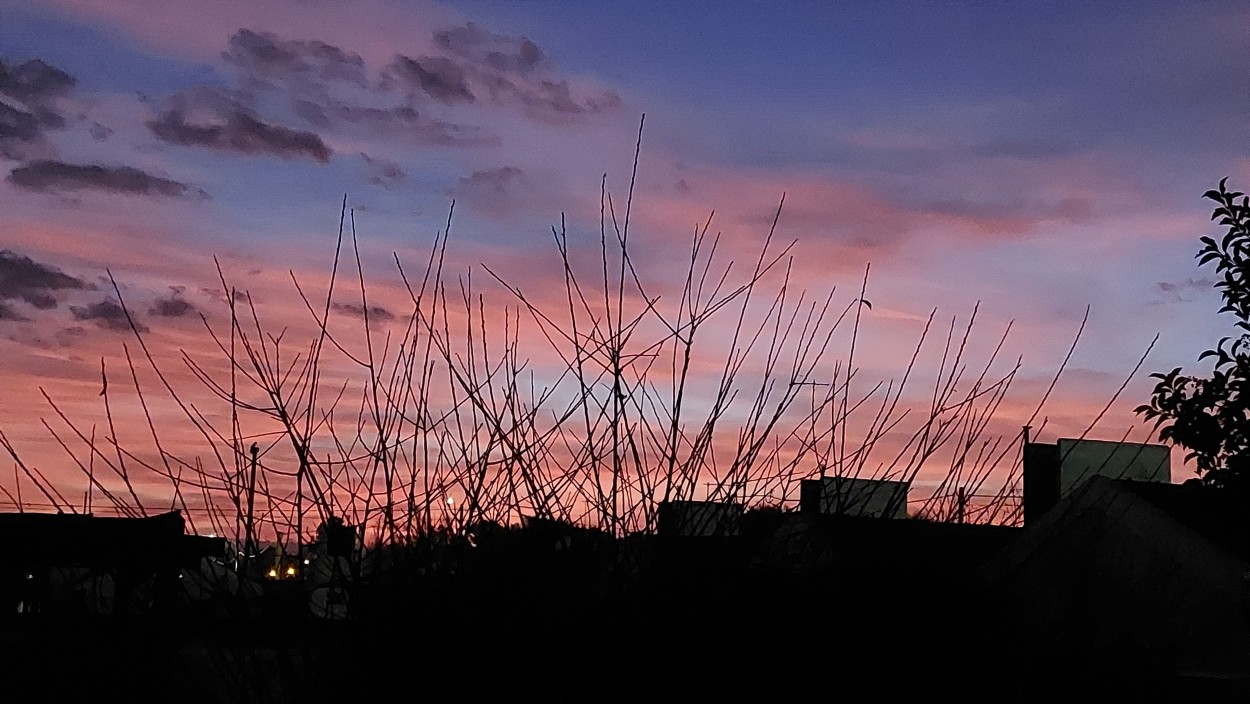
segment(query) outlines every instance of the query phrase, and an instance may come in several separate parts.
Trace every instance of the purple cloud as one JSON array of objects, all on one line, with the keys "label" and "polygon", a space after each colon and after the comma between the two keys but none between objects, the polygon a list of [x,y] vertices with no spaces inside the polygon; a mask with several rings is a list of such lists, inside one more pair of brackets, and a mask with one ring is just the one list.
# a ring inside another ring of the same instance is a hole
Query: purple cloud
[{"label": "purple cloud", "polygon": [[26,256],[18,254],[10,250],[0,250],[0,300],[21,300],[36,308],[43,309],[55,308],[58,304],[57,296],[61,291],[90,289],[90,285],[82,279],[66,274],[56,267],[37,262]]},{"label": "purple cloud", "polygon": [[0,157],[15,159],[25,158],[31,146],[39,142],[47,131],[64,127],[65,119],[56,108],[55,102],[78,82],[73,76],[39,59],[33,59],[12,66],[0,58]]},{"label": "purple cloud", "polygon": [[411,90],[418,90],[439,101],[448,104],[475,101],[475,96],[469,86],[466,68],[451,60],[443,57],[421,57],[415,59],[401,55],[396,58],[391,67]]},{"label": "purple cloud", "polygon": [[148,328],[136,319],[133,311],[124,308],[117,302],[111,299],[107,299],[85,306],[70,306],[70,310],[75,320],[82,321],[91,321],[103,329],[114,331],[123,331],[130,330],[132,322],[135,328],[140,332],[147,332]]},{"label": "purple cloud", "polygon": [[363,59],[357,54],[318,40],[283,40],[268,32],[258,32],[246,28],[238,30],[230,39],[228,49],[221,53],[224,59],[244,70],[249,76],[258,80],[270,80],[283,81],[293,79],[323,81],[342,81],[363,87],[367,86],[366,69]]},{"label": "purple cloud", "polygon": [[180,290],[176,289],[167,296],[156,299],[148,310],[148,314],[156,317],[175,318],[187,316],[196,312],[195,306],[183,298]]},{"label": "purple cloud", "polygon": [[166,143],[248,154],[261,154],[289,158],[310,157],[321,163],[328,162],[333,150],[316,133],[290,128],[261,120],[242,100],[242,95],[211,89],[200,89],[181,93],[171,98],[169,106],[154,119],[147,122],[147,127],[157,138]]}]

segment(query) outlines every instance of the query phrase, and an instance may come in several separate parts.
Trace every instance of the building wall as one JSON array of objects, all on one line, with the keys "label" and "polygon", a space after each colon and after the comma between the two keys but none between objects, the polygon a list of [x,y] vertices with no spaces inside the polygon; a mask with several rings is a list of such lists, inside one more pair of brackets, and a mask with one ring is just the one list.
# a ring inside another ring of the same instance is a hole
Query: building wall
[{"label": "building wall", "polygon": [[1118,479],[1164,482],[1170,482],[1170,448],[1165,445],[1088,440],[1058,439],[1060,496],[1064,496],[1087,479],[1095,475]]},{"label": "building wall", "polygon": [[991,582],[1006,601],[1005,617],[1019,628],[1020,655],[1049,657],[1058,667],[1085,668],[1105,665],[1221,670],[1223,656],[1244,657],[1250,647],[1250,591],[1246,587],[1247,563],[1218,547],[1111,480],[1100,477],[1086,483],[1025,532],[988,574]]}]

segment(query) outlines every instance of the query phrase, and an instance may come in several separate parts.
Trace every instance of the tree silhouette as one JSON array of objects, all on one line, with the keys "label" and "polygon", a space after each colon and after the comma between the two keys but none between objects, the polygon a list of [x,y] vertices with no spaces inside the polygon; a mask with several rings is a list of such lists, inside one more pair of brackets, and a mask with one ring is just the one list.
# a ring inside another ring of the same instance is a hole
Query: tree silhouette
[{"label": "tree silhouette", "polygon": [[1250,198],[1240,192],[1227,190],[1225,177],[1217,189],[1206,191],[1204,197],[1218,203],[1211,217],[1227,229],[1222,239],[1201,236],[1202,247],[1196,255],[1200,267],[1213,263],[1220,280],[1215,283],[1225,304],[1218,311],[1234,313],[1239,336],[1222,338],[1216,346],[1201,353],[1197,359],[1215,358],[1215,367],[1208,378],[1183,375],[1180,367],[1150,376],[1159,380],[1153,390],[1149,404],[1139,406],[1134,412],[1154,421],[1161,441],[1170,441],[1187,449],[1186,459],[1195,461],[1198,473],[1205,484],[1242,491],[1250,489]]}]

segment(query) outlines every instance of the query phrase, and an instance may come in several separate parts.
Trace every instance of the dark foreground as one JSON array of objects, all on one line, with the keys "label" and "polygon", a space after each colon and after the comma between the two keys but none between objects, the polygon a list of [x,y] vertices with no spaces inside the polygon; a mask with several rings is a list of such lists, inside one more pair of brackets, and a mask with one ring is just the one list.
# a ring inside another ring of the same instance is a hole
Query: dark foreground
[{"label": "dark foreground", "polygon": [[989,565],[1018,535],[1009,528],[921,524],[914,521],[821,521],[790,531],[778,522],[761,527],[761,538],[613,541],[590,535],[504,534],[441,560],[436,571],[428,559],[399,559],[355,589],[350,619],[314,619],[292,589],[293,603],[272,602],[259,611],[211,612],[183,609],[161,614],[83,617],[25,614],[0,618],[0,675],[5,693],[49,702],[120,696],[132,701],[221,702],[340,702],[386,700],[661,701],[815,701],[868,700],[1076,701],[1133,696],[1184,701],[1250,701],[1249,680],[1178,668],[1167,654],[1104,646],[1110,621],[1099,623],[1101,641],[1080,636],[1084,620],[1066,623],[1063,639],[1055,629],[1024,628],[1019,594],[1010,597]]}]

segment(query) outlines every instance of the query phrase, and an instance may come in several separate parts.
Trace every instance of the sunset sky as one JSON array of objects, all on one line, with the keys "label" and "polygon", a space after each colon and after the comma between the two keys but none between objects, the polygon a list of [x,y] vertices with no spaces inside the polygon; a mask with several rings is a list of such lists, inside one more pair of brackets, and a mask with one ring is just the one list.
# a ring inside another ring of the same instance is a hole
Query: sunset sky
[{"label": "sunset sky", "polygon": [[[1089,308],[1089,323],[1043,415],[1051,419],[1044,439],[1081,433],[1159,334],[1147,362],[1091,436],[1146,438],[1131,409],[1148,398],[1148,372],[1196,365],[1198,352],[1233,329],[1195,255],[1199,236],[1217,232],[1201,194],[1227,175],[1231,189],[1250,190],[1250,7],[1241,2],[798,2],[312,1],[3,0],[0,18],[0,430],[46,473],[82,490],[39,419],[53,416],[40,387],[88,427],[102,422],[100,359],[125,376],[123,343],[138,350],[105,272],[111,271],[136,319],[176,377],[191,380],[177,354],[209,345],[199,313],[220,320],[222,292],[213,256],[232,285],[251,290],[272,319],[307,317],[290,280],[323,287],[333,255],[342,199],[353,210],[366,274],[376,281],[380,315],[404,316],[394,256],[420,267],[455,200],[448,255],[452,278],[473,269],[475,286],[502,303],[515,303],[481,266],[535,295],[564,284],[550,229],[565,216],[570,240],[598,250],[601,178],[620,209],[628,191],[639,123],[645,113],[630,231],[636,266],[661,283],[688,254],[691,232],[711,215],[725,256],[748,268],[784,195],[776,239],[796,242],[792,275],[799,286],[852,300],[871,264],[862,328],[864,377],[897,377],[931,309],[962,325],[978,302],[979,351],[989,350],[1012,320],[1003,358],[1023,358],[1014,399],[1022,409],[1037,404]],[[351,300],[334,304],[344,321],[360,309]],[[14,486],[6,453],[0,485]]]}]

